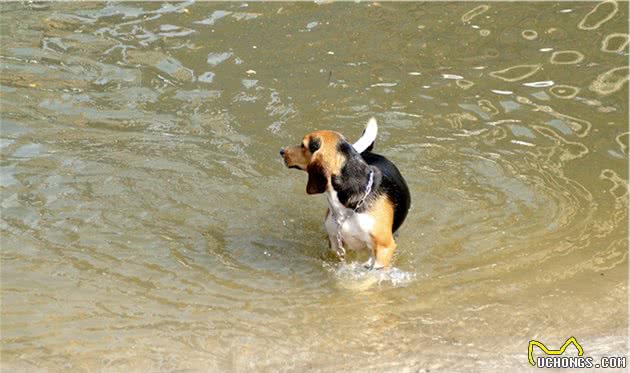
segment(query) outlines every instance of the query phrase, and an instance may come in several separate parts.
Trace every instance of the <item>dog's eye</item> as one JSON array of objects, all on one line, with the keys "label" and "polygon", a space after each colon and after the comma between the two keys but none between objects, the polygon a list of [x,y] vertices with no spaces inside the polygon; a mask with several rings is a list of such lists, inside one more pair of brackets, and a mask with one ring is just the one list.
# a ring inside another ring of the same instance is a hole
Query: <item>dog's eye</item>
[{"label": "dog's eye", "polygon": [[321,142],[319,138],[313,138],[309,143],[309,151],[312,153],[314,153],[320,148]]}]

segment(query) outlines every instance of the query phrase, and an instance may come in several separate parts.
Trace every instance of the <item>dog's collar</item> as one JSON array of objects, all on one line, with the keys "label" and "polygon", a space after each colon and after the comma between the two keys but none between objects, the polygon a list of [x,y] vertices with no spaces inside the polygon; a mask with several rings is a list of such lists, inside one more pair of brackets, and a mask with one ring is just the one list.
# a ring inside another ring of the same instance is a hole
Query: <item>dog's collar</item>
[{"label": "dog's collar", "polygon": [[[345,257],[345,249],[343,246],[343,242],[341,232],[343,224],[348,217],[342,214],[336,217],[337,228],[337,232],[336,236],[337,240],[337,254],[343,261]],[[358,202],[353,210],[353,213],[356,213],[360,207],[364,204],[367,198],[371,191],[373,185],[374,171],[370,169],[368,184],[364,194],[360,201]]]},{"label": "dog's collar", "polygon": [[371,192],[371,191],[373,184],[374,171],[370,170],[369,178],[365,193],[361,199],[357,204],[353,210],[355,212],[363,205],[368,196]]}]

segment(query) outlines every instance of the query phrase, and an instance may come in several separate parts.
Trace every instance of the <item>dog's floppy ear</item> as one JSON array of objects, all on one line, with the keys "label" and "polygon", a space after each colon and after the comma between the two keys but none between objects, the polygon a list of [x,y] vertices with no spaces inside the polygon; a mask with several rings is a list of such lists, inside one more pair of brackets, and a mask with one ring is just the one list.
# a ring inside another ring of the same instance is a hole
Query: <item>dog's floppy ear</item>
[{"label": "dog's floppy ear", "polygon": [[312,161],[307,167],[308,176],[307,191],[308,194],[314,194],[323,193],[326,191],[327,183],[328,183],[326,174],[324,169],[318,161]]}]

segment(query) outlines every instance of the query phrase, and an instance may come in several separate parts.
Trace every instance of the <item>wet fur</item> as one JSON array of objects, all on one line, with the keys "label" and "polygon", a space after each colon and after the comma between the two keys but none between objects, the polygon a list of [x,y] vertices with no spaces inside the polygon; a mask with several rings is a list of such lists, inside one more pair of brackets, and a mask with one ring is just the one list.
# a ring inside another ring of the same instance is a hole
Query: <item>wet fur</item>
[{"label": "wet fur", "polygon": [[346,156],[346,164],[342,167],[340,175],[332,176],[332,187],[337,191],[339,200],[346,206],[350,208],[355,208],[357,204],[362,198],[368,183],[370,170],[374,171],[372,191],[368,196],[363,206],[359,208],[358,212],[363,212],[375,197],[381,195],[386,195],[394,206],[394,219],[392,229],[392,233],[396,232],[405,219],[410,205],[410,196],[408,188],[404,179],[394,164],[381,155],[371,152],[373,144],[367,150],[360,154],[346,142],[340,142],[339,151]]},{"label": "wet fur", "polygon": [[[396,246],[393,235],[405,220],[410,204],[410,194],[404,179],[395,165],[384,157],[373,152],[373,141],[361,154],[338,133],[331,131],[316,131],[304,137],[301,145],[280,150],[287,167],[308,171],[307,194],[326,193],[329,204],[325,225],[328,232],[330,250],[337,251],[336,233],[339,228],[333,216],[344,216],[341,230],[344,246],[356,251],[366,247],[371,255],[366,266],[379,268],[389,266]],[[373,185],[363,204],[355,212],[354,210],[363,198],[368,186],[370,171],[373,171]],[[375,136],[376,124],[374,120],[372,131]]]}]

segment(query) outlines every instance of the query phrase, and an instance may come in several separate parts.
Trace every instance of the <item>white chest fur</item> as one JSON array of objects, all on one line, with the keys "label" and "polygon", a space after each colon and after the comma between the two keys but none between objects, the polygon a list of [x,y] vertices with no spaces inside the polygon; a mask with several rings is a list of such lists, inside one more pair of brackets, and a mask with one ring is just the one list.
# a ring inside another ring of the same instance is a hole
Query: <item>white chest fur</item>
[{"label": "white chest fur", "polygon": [[357,213],[353,210],[345,207],[339,200],[337,196],[337,192],[330,188],[326,194],[329,204],[330,212],[324,224],[334,249],[336,249],[337,243],[336,235],[339,230],[339,225],[341,222],[341,235],[344,247],[355,251],[368,248],[371,248],[372,242],[370,238],[370,233],[374,225],[374,218],[367,214],[363,213]]}]

